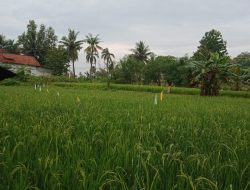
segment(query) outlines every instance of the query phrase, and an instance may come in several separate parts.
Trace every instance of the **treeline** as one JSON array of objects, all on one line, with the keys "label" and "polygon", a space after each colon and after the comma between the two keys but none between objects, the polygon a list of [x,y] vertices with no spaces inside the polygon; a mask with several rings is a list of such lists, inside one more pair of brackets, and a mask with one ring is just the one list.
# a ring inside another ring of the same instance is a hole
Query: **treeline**
[{"label": "treeline", "polygon": [[[31,20],[27,26],[27,30],[22,34],[17,37],[17,40],[6,39],[5,35],[0,35],[0,46],[10,53],[21,53],[36,57],[43,66],[52,70],[54,75],[67,75],[69,72],[69,67],[72,63],[72,76],[76,76],[74,64],[78,57],[79,53],[85,53],[87,62],[90,63],[90,70],[80,77],[97,78],[104,78],[108,80],[108,85],[110,81],[118,83],[155,84],[160,85],[164,84],[189,87],[200,86],[202,95],[217,95],[221,84],[226,83],[231,85],[233,89],[238,90],[244,85],[249,85],[250,75],[250,52],[243,52],[233,59],[229,57],[226,46],[226,42],[223,38],[221,33],[214,29],[206,33],[200,41],[200,45],[191,57],[185,56],[181,57],[177,57],[166,55],[155,55],[143,41],[136,43],[134,49],[131,49],[131,54],[125,56],[119,61],[114,61],[115,55],[106,48],[101,47],[101,38],[97,35],[87,34],[84,39],[78,39],[79,32],[69,29],[67,36],[63,36],[60,41],[52,27],[47,27],[43,24],[38,27],[35,21]],[[96,70],[96,62],[100,58],[105,66],[105,69]],[[80,50],[84,47],[83,51]]]}]

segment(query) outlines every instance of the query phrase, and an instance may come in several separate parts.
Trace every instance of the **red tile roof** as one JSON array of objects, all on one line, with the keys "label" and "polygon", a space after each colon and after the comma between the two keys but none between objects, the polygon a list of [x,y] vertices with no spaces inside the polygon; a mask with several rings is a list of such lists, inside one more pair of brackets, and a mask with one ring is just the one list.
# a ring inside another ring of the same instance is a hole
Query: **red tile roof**
[{"label": "red tile roof", "polygon": [[32,66],[41,67],[40,63],[33,57],[31,56],[21,55],[6,53],[0,49],[0,62],[7,63],[19,64],[24,65],[28,65]]}]

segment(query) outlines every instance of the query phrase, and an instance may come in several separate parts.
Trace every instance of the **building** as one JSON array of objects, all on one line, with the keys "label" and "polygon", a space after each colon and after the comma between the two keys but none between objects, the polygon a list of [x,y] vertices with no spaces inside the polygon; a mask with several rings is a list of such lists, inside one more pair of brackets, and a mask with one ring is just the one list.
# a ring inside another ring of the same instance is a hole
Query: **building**
[{"label": "building", "polygon": [[21,68],[25,68],[31,75],[36,76],[47,76],[51,75],[51,71],[48,69],[43,68],[40,64],[35,58],[31,56],[14,54],[8,53],[6,52],[2,49],[0,49],[0,80],[2,80],[9,77],[15,76],[15,75]]}]

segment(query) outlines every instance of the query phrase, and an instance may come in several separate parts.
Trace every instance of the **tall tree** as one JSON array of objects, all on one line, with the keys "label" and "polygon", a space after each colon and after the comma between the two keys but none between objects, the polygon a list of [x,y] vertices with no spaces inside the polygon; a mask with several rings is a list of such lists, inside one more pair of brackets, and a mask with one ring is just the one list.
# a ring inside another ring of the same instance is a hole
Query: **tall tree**
[{"label": "tall tree", "polygon": [[103,58],[106,65],[107,72],[108,84],[108,88],[110,85],[110,70],[113,69],[113,60],[115,57],[113,53],[110,53],[108,48],[104,48],[106,49],[103,49],[101,58],[102,57]]},{"label": "tall tree", "polygon": [[90,75],[94,74],[96,70],[96,63],[98,57],[99,59],[99,55],[98,50],[102,50],[102,48],[99,44],[101,43],[101,38],[100,40],[99,35],[93,36],[92,34],[88,34],[85,39],[84,42],[88,44],[88,47],[84,50],[86,54],[86,59],[90,64]]},{"label": "tall tree", "polygon": [[45,43],[48,48],[51,49],[55,48],[57,45],[57,36],[55,34],[55,30],[51,27],[50,27],[46,30],[46,34],[45,34],[46,36]]},{"label": "tall tree", "polygon": [[107,72],[108,72],[112,69],[113,65],[113,59],[115,58],[114,54],[110,52],[108,48],[104,48],[106,49],[103,49],[101,57],[104,61],[106,66]]},{"label": "tall tree", "polygon": [[45,57],[47,52],[52,48],[56,47],[57,37],[54,31],[50,26],[47,30],[45,26],[46,25],[41,24],[39,28],[39,30],[37,30],[37,25],[34,20],[30,20],[28,25],[27,26],[27,31],[22,34],[23,35],[18,36],[18,43],[20,44],[21,50],[22,53],[33,56],[43,65],[44,63]]},{"label": "tall tree", "polygon": [[215,53],[216,52],[221,56],[226,56],[228,53],[226,47],[226,41],[223,40],[221,32],[218,31],[214,29],[213,29],[210,31],[205,33],[205,34],[200,41],[200,46],[199,44],[198,49],[194,54],[194,58],[197,60],[201,60],[205,61],[209,60],[211,53]]},{"label": "tall tree", "polygon": [[145,45],[146,44],[142,41],[138,41],[140,42],[136,43],[136,45],[134,49],[131,49],[131,51],[132,51],[135,58],[139,60],[144,62],[144,63],[148,62],[149,59],[152,53],[149,48],[149,46]]},{"label": "tall tree", "polygon": [[74,64],[75,62],[78,58],[78,51],[80,51],[81,47],[82,43],[83,45],[83,40],[77,40],[77,35],[78,37],[79,32],[75,32],[74,30],[69,29],[69,32],[67,38],[66,36],[62,37],[62,40],[60,42],[67,50],[69,62],[70,61],[72,62],[73,74],[75,78],[75,68]]}]

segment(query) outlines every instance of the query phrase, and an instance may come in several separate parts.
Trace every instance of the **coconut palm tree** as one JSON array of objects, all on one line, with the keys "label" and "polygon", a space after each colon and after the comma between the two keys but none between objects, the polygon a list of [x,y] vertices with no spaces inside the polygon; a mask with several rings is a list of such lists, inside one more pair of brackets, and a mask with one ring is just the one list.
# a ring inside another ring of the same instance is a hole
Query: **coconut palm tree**
[{"label": "coconut palm tree", "polygon": [[113,60],[111,59],[115,58],[114,54],[109,52],[109,50],[110,49],[106,48],[104,49],[103,49],[101,57],[102,57],[106,65],[107,72],[108,84],[108,88],[110,85],[110,70],[112,66],[113,68]]},{"label": "coconut palm tree", "polygon": [[112,65],[113,61],[113,60],[115,57],[113,53],[110,53],[108,48],[104,48],[106,49],[103,49],[101,57],[101,59],[102,57],[106,65],[107,72],[109,72],[110,69]]},{"label": "coconut palm tree", "polygon": [[138,41],[140,42],[136,43],[136,45],[135,49],[131,49],[131,52],[132,50],[134,56],[139,60],[144,62],[145,63],[147,62],[152,54],[152,53],[149,48],[149,46],[145,45],[146,44],[142,41]]},{"label": "coconut palm tree", "polygon": [[100,46],[99,45],[101,41],[101,38],[100,40],[99,35],[93,36],[92,34],[88,34],[85,39],[84,42],[88,44],[88,47],[84,50],[86,54],[86,59],[90,64],[90,75],[92,75],[96,70],[96,64],[97,58],[99,58],[98,50],[102,50],[102,47]]},{"label": "coconut palm tree", "polygon": [[193,74],[195,77],[195,81],[199,82],[200,88],[200,94],[203,96],[215,96],[219,95],[220,83],[220,82],[224,80],[225,81],[232,76],[230,70],[230,68],[234,65],[230,64],[230,62],[229,57],[225,56],[220,56],[217,52],[215,53],[211,53],[210,58],[208,61],[193,62]]},{"label": "coconut palm tree", "polygon": [[69,61],[72,61],[73,72],[74,78],[75,76],[75,68],[74,63],[78,58],[78,51],[80,51],[81,47],[82,43],[83,45],[83,40],[77,40],[77,35],[78,37],[79,32],[75,32],[74,30],[69,29],[69,32],[67,37],[65,36],[61,38],[63,39],[59,42],[67,49],[68,57]]}]

